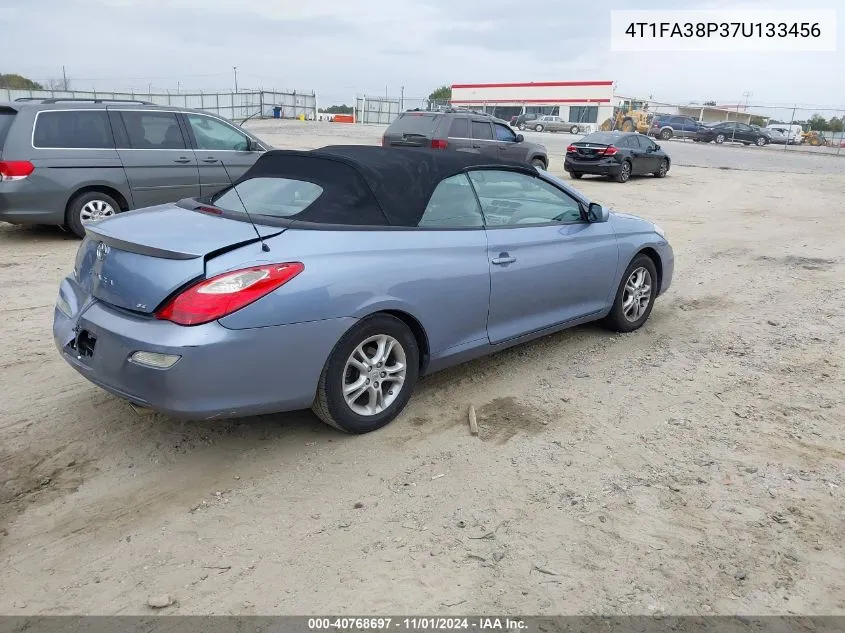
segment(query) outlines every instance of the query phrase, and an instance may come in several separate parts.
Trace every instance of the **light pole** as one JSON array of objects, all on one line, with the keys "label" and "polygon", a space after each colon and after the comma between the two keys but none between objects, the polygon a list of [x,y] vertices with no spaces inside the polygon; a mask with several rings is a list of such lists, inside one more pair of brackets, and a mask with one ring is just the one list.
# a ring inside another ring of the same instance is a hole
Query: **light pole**
[{"label": "light pole", "polygon": [[237,73],[237,66],[233,66],[234,80],[234,92],[236,93],[238,92]]}]

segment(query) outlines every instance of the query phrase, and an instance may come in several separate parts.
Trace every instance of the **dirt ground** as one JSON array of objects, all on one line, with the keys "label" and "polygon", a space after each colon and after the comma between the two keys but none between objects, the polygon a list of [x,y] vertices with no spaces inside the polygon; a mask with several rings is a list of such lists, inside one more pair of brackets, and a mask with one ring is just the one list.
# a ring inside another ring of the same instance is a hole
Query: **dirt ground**
[{"label": "dirt ground", "polygon": [[[169,594],[178,602],[164,611],[172,614],[481,613],[606,614],[845,614],[845,321],[845,216],[842,212],[845,176],[767,173],[677,167],[663,180],[641,178],[624,185],[586,178],[577,186],[597,201],[653,219],[666,229],[677,257],[674,283],[641,331],[623,336],[584,326],[424,379],[403,416],[382,431],[359,437],[343,436],[306,412],[223,422],[187,423],[156,415],[137,415],[127,404],[86,382],[59,358],[51,339],[52,308],[59,280],[71,269],[77,242],[57,230],[0,226],[0,312],[8,320],[0,353],[0,614],[132,614],[149,612],[149,596]],[[466,412],[469,403],[479,409],[480,437],[469,435]]]}]

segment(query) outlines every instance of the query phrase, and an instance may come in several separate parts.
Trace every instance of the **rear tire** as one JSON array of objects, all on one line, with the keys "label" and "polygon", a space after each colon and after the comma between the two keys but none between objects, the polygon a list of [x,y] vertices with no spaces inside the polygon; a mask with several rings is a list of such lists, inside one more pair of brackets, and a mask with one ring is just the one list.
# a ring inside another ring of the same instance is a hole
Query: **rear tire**
[{"label": "rear tire", "polygon": [[571,172],[570,174],[573,179],[581,179],[583,175],[583,173],[579,172]]},{"label": "rear tire", "polygon": [[626,183],[630,179],[631,173],[631,163],[625,160],[620,167],[619,173],[614,176],[615,180],[620,183]]},{"label": "rear tire", "polygon": [[69,202],[66,211],[66,227],[77,236],[81,238],[85,236],[84,224],[91,221],[113,216],[121,211],[120,206],[112,196],[96,191],[90,191],[74,196]]},{"label": "rear tire", "polygon": [[714,139],[716,144],[722,144],[725,142],[726,138],[724,134],[718,134]]},{"label": "rear tire", "polygon": [[[322,421],[342,431],[353,434],[362,434],[382,428],[398,416],[408,403],[419,375],[419,348],[413,333],[403,321],[388,314],[376,314],[362,320],[348,331],[334,347],[321,374],[312,410]],[[383,408],[378,409],[379,400],[375,399],[376,406],[370,414],[361,410],[371,404],[370,391],[382,393]],[[363,380],[358,400],[349,401],[360,388],[354,389],[348,397],[343,394],[359,380]],[[393,345],[392,351],[379,357],[378,351],[383,347],[380,341]],[[368,366],[372,371],[360,371],[356,365]],[[401,377],[403,381],[390,380],[389,376]],[[388,378],[382,384],[378,382],[380,378]],[[398,382],[399,392],[394,394]],[[404,366],[401,370],[394,368]]]},{"label": "rear tire", "polygon": [[[658,278],[655,265],[652,259],[646,255],[640,254],[633,259],[622,276],[611,311],[603,321],[604,326],[618,332],[631,332],[640,328],[647,320],[652,310],[658,290]],[[648,287],[647,295],[643,290]]]}]

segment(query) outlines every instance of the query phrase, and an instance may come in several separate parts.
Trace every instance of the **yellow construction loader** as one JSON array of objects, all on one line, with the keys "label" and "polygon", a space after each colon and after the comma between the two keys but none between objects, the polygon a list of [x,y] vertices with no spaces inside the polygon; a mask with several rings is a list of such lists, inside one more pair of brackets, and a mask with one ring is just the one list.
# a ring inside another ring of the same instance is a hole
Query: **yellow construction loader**
[{"label": "yellow construction loader", "polygon": [[807,132],[802,133],[802,143],[806,143],[811,146],[826,146],[830,144],[824,135],[820,132],[811,130]]},{"label": "yellow construction loader", "polygon": [[613,117],[606,120],[601,124],[600,129],[604,131],[619,130],[627,132],[631,132],[636,131],[642,134],[647,134],[651,123],[652,114],[648,112],[648,103],[637,101],[624,100],[621,107],[615,107]]}]

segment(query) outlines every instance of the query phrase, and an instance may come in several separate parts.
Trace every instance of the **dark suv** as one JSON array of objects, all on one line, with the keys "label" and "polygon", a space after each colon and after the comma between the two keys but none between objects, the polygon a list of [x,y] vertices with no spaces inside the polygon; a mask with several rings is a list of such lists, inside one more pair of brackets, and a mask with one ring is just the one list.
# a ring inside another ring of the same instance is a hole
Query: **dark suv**
[{"label": "dark suv", "polygon": [[433,111],[412,110],[403,113],[386,129],[382,141],[382,146],[403,147],[422,147],[440,150],[450,150],[472,152],[493,158],[517,162],[526,162],[542,169],[548,169],[549,159],[545,146],[525,141],[523,136],[514,132],[506,122],[483,113],[459,110]]},{"label": "dark suv", "polygon": [[209,113],[177,107],[158,106],[144,102],[55,99],[34,99],[0,103],[0,221],[16,224],[54,224],[63,226],[82,237],[85,223],[131,209],[156,205],[216,192],[244,173],[267,147],[246,131],[224,119]]},{"label": "dark suv", "polygon": [[673,137],[686,138],[694,138],[697,132],[704,126],[698,121],[690,117],[684,116],[678,116],[656,115],[653,119],[647,135],[667,140]]}]

